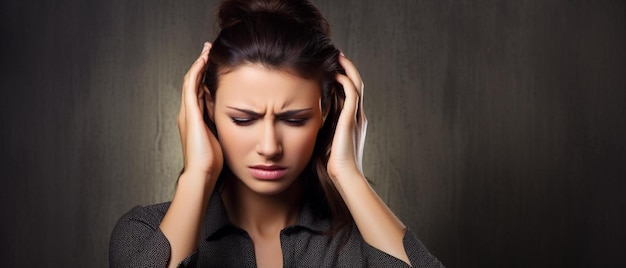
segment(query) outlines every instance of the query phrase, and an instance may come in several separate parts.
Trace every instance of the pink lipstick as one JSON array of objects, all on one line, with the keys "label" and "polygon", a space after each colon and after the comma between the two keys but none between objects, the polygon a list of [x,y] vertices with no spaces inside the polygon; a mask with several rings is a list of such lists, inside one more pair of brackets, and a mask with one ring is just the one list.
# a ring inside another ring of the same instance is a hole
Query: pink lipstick
[{"label": "pink lipstick", "polygon": [[254,166],[250,166],[249,168],[250,172],[255,178],[263,180],[274,180],[282,178],[286,173],[287,169],[286,168],[275,165],[258,165]]}]

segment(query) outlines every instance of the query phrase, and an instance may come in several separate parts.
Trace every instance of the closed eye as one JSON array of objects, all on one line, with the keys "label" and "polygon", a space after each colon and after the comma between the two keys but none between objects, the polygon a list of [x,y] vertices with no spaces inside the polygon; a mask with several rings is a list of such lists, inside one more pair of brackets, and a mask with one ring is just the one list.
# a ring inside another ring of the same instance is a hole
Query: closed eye
[{"label": "closed eye", "polygon": [[282,120],[288,124],[288,125],[295,126],[302,126],[306,123],[308,119],[304,118],[287,118]]},{"label": "closed eye", "polygon": [[232,122],[239,126],[248,126],[252,124],[254,120],[255,119],[245,118],[231,117]]}]

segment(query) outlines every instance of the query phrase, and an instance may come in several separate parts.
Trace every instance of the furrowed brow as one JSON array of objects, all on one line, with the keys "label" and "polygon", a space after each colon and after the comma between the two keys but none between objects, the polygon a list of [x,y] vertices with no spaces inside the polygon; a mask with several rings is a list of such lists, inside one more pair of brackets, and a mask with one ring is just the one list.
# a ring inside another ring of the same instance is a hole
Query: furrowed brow
[{"label": "furrowed brow", "polygon": [[300,114],[301,113],[306,112],[312,110],[311,108],[306,108],[304,109],[290,110],[280,113],[276,114],[276,117],[285,118],[285,117],[289,117]]},{"label": "furrowed brow", "polygon": [[247,115],[254,117],[262,117],[262,114],[260,114],[251,110],[244,109],[228,106],[227,107],[227,108],[238,111]]},{"label": "furrowed brow", "polygon": [[[312,108],[305,108],[303,109],[289,110],[276,114],[276,117],[278,117],[282,118],[294,116],[312,110]],[[261,117],[264,115],[251,110],[238,108],[229,106],[226,107],[228,108],[243,113],[252,117]]]}]

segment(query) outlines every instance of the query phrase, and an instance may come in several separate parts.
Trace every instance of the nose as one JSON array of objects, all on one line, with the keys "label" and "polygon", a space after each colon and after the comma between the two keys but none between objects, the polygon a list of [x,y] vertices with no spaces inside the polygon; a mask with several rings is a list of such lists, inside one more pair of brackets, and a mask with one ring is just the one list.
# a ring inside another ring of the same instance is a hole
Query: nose
[{"label": "nose", "polygon": [[259,138],[259,141],[256,149],[258,154],[263,156],[267,159],[272,159],[276,158],[282,154],[282,145],[278,136],[274,123],[269,120],[263,126],[262,132]]}]

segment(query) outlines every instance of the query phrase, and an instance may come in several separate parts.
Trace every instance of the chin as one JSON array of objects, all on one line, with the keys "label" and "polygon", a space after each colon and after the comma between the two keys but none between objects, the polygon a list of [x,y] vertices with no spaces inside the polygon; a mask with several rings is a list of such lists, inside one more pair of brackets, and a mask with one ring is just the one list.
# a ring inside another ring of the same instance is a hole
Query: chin
[{"label": "chin", "polygon": [[269,196],[275,196],[284,193],[293,185],[296,180],[295,179],[289,180],[285,178],[277,180],[262,180],[254,178],[247,178],[243,179],[239,179],[240,183],[244,185],[248,189],[252,192],[260,195]]}]

